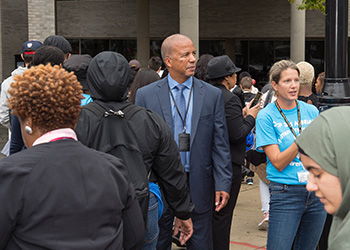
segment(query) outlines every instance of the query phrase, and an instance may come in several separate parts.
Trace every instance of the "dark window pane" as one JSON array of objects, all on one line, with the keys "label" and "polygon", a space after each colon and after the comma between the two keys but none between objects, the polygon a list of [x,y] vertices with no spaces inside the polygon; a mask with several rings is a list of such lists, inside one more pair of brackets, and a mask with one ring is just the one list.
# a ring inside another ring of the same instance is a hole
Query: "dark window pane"
[{"label": "dark window pane", "polygon": [[250,41],[249,46],[249,72],[256,81],[257,82],[255,86],[261,89],[268,81],[268,72],[270,68],[274,61],[274,41]]},{"label": "dark window pane", "polygon": [[313,65],[315,70],[315,77],[316,79],[318,74],[324,71],[324,42],[322,41],[306,41],[305,52],[305,61],[306,61]]},{"label": "dark window pane", "polygon": [[151,40],[150,43],[150,57],[157,56],[159,56],[161,59],[161,45],[163,41],[164,40]]},{"label": "dark window pane", "polygon": [[248,64],[249,66],[249,41],[240,40],[236,40],[235,49],[236,65],[242,69],[242,71],[248,71],[249,69]]},{"label": "dark window pane", "polygon": [[281,41],[277,40],[279,41],[275,41],[274,53],[275,53],[274,57],[274,62],[275,62],[286,59],[290,59],[290,42],[288,41]]},{"label": "dark window pane", "polygon": [[80,54],[79,45],[79,39],[67,39],[71,45],[72,47],[72,54]]},{"label": "dark window pane", "polygon": [[25,64],[21,56],[22,55],[17,54],[16,56],[15,54],[15,68],[18,68],[20,66],[24,67],[25,65]]},{"label": "dark window pane", "polygon": [[136,40],[111,40],[111,49],[109,50],[117,52],[121,54],[129,61],[136,58],[137,43]]},{"label": "dark window pane", "polygon": [[81,54],[88,54],[92,56],[93,57],[99,53],[103,51],[108,51],[109,49],[109,40],[107,39],[81,39]]},{"label": "dark window pane", "polygon": [[225,54],[225,49],[224,51],[225,43],[223,40],[200,40],[199,43],[199,51],[201,55],[204,54],[210,54],[214,56],[219,56]]}]

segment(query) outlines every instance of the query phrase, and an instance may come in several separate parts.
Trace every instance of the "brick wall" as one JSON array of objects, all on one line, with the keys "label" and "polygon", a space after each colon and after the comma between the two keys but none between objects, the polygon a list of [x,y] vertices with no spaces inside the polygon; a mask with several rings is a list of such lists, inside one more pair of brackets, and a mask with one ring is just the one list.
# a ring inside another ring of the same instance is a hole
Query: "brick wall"
[{"label": "brick wall", "polygon": [[[288,38],[290,35],[290,5],[288,1],[274,0],[267,0],[263,1],[259,0],[223,0],[219,1],[213,0],[201,0],[199,4],[200,33],[200,38],[217,38],[221,39],[230,38]],[[102,38],[107,37],[131,38],[136,38],[136,0],[82,0],[78,1],[67,1],[57,2],[57,24],[58,34],[69,37],[79,37]],[[178,32],[179,28],[179,0],[152,0],[150,3],[150,37],[155,38],[162,38],[174,33]],[[306,16],[306,37],[324,37],[325,17],[323,14],[317,11],[307,11]]]},{"label": "brick wall", "polygon": [[21,54],[21,48],[23,43],[28,40],[28,25],[27,4],[27,0],[0,0],[0,27],[0,51],[1,55],[0,60],[0,81],[8,77],[15,68],[15,54]]},{"label": "brick wall", "polygon": [[95,38],[123,37],[124,38],[136,37],[136,0],[115,0],[111,1],[95,0],[84,0],[82,1],[67,1],[57,2],[57,34],[67,37],[74,38],[74,37]]},{"label": "brick wall", "polygon": [[38,40],[43,42],[45,38],[51,35],[55,34],[55,0],[28,0],[28,29],[29,39]]},{"label": "brick wall", "polygon": [[[57,1],[56,11],[57,27],[55,25],[55,0],[0,0],[0,54],[0,80],[9,75],[14,68],[14,54],[20,54],[20,49],[23,42],[29,39],[36,39],[42,41],[48,36],[54,34],[57,28],[57,34],[72,38],[136,38],[136,0],[90,0],[68,1]],[[223,0],[219,1],[213,0],[200,0],[199,7],[200,30],[199,35],[201,39],[215,39],[256,38],[260,39],[279,38],[288,38],[290,34],[290,5],[288,1],[274,0]],[[150,0],[150,37],[160,39],[179,31],[179,0]],[[306,38],[324,38],[325,16],[317,11],[306,11]]]}]

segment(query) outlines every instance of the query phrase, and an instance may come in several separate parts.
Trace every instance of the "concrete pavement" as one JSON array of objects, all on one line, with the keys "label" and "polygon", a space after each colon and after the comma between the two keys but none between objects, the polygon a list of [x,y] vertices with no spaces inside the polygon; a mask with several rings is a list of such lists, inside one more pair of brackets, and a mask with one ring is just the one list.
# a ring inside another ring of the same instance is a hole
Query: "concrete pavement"
[{"label": "concrete pavement", "polygon": [[259,230],[257,226],[260,221],[262,220],[263,214],[261,210],[261,206],[259,186],[259,180],[257,176],[254,179],[254,184],[252,185],[242,184],[241,189],[235,209],[231,229],[230,246],[230,250],[239,250],[266,249],[267,234],[267,230]]}]

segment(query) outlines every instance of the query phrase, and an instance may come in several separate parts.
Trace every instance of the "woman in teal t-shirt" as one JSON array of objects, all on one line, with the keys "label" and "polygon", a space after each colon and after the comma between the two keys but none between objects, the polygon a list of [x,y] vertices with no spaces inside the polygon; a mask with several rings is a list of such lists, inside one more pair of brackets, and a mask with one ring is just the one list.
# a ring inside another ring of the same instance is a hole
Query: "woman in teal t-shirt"
[{"label": "woman in teal t-shirt", "polygon": [[314,194],[306,190],[306,185],[308,178],[308,172],[303,166],[299,158],[298,149],[294,141],[301,133],[303,129],[312,122],[314,118],[318,116],[318,110],[313,106],[309,104],[297,101],[299,89],[299,70],[293,61],[283,60],[274,64],[270,70],[270,79],[273,88],[277,93],[277,100],[269,105],[259,113],[256,122],[256,140],[257,148],[262,148],[267,156],[267,177],[271,182],[269,187],[271,196],[270,205],[270,211],[267,246],[268,250],[291,250],[294,241],[294,249],[313,250],[315,249],[322,232],[326,214],[322,204]]}]

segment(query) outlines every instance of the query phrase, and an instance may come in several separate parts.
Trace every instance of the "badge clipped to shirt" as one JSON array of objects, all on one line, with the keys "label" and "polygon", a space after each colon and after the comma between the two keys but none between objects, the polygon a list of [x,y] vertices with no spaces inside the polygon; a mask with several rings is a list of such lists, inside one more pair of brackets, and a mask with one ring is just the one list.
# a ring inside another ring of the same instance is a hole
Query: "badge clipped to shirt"
[{"label": "badge clipped to shirt", "polygon": [[299,184],[300,183],[307,183],[308,181],[309,172],[307,171],[301,171],[297,173],[298,175]]},{"label": "badge clipped to shirt", "polygon": [[178,138],[179,144],[179,151],[190,151],[190,134],[189,134],[185,132],[181,133],[180,133]]}]

